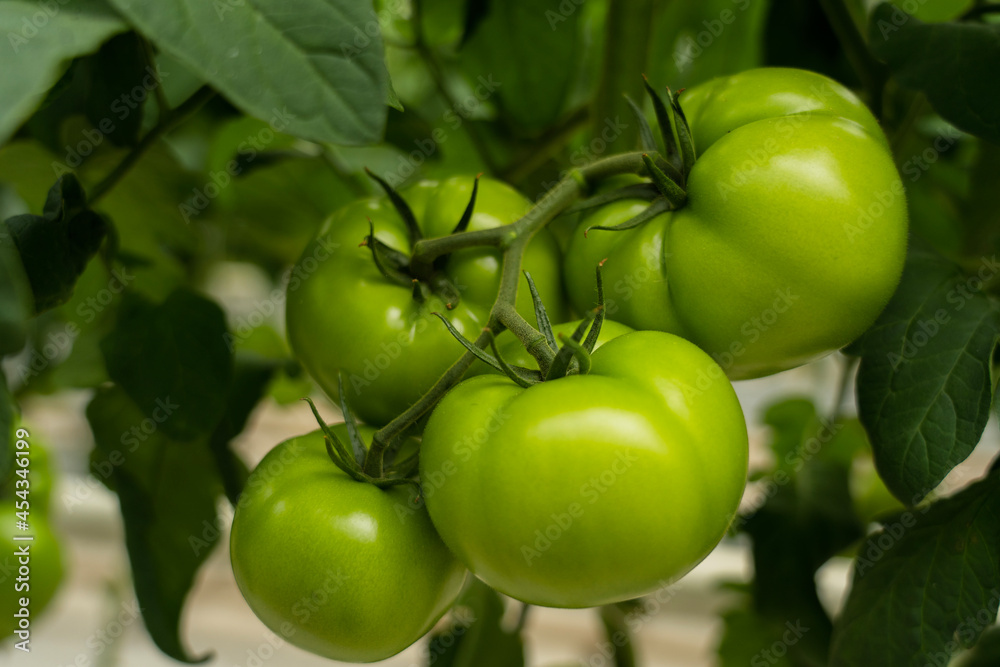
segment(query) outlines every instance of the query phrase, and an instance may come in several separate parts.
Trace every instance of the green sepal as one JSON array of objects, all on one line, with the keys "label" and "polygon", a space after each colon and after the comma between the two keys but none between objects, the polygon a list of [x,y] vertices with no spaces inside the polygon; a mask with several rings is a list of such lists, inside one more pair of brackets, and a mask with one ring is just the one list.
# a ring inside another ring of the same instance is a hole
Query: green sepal
[{"label": "green sepal", "polygon": [[657,152],[659,148],[656,142],[651,128],[642,111],[634,101],[626,93],[625,98],[635,119],[639,126],[639,132],[641,143],[643,150],[651,152]]},{"label": "green sepal", "polygon": [[358,465],[363,467],[367,453],[367,449],[362,440],[358,428],[357,422],[347,403],[343,386],[342,374],[338,372],[338,386],[339,402],[353,452],[354,458]]},{"label": "green sepal", "polygon": [[555,351],[558,347],[550,321],[540,295],[528,271],[523,271],[528,284],[533,303],[537,326],[552,350]]},{"label": "green sepal", "polygon": [[444,316],[437,312],[431,313],[438,317],[445,325],[453,337],[465,347],[468,351],[472,353],[481,361],[498,371],[503,372],[503,368],[495,358],[478,347],[472,342],[465,338]]},{"label": "green sepal", "polygon": [[638,227],[655,217],[663,213],[674,210],[673,206],[666,199],[660,198],[651,203],[645,210],[632,218],[614,226],[593,226],[586,228],[583,235],[587,236],[591,230],[615,231],[624,231]]},{"label": "green sepal", "polygon": [[307,397],[303,399],[308,403],[315,418],[324,434],[324,440],[329,458],[343,472],[357,481],[368,481],[368,476],[363,473],[348,449],[332,431],[319,414],[312,400]]},{"label": "green sepal", "polygon": [[589,352],[582,343],[561,333],[560,332],[559,337],[563,344],[563,348],[569,348],[572,352],[572,356],[577,360],[579,367],[579,371],[580,375],[589,373],[591,366],[591,356]]},{"label": "green sepal", "polygon": [[598,263],[595,271],[596,277],[597,306],[593,324],[583,344],[588,353],[593,353],[605,319],[605,299],[603,286],[602,269],[606,258]]},{"label": "green sepal", "polygon": [[358,246],[367,246],[371,251],[374,263],[381,274],[388,280],[403,286],[412,286],[412,277],[391,265],[397,261],[392,253],[400,254],[376,238],[372,219],[368,218],[370,234]]},{"label": "green sepal", "polygon": [[679,97],[684,89],[672,92],[668,86],[667,91],[674,114],[676,133],[681,152],[682,162],[681,170],[686,180],[696,160],[696,151],[688,122],[679,101]]},{"label": "green sepal", "polygon": [[499,352],[495,342],[495,337],[491,336],[490,343],[494,355],[501,367],[502,372],[509,378],[521,387],[526,388],[541,381],[541,374],[537,371],[509,365]]},{"label": "green sepal", "polygon": [[[576,350],[565,342],[559,349],[553,360],[545,379],[547,381],[561,378],[566,376],[569,372],[571,363],[576,354]],[[576,343],[580,343],[583,338],[584,333],[596,315],[596,309],[587,313],[587,316],[577,327],[570,338]]]},{"label": "green sepal", "polygon": [[665,156],[678,170],[682,170],[683,161],[674,132],[674,122],[672,113],[659,95],[650,84],[647,77],[643,75],[644,85],[647,93],[651,100],[664,143]]},{"label": "green sepal", "polygon": [[417,223],[415,216],[407,203],[396,191],[391,185],[366,167],[365,170],[366,174],[378,183],[383,189],[403,221],[408,231],[411,249],[415,243],[423,238],[422,233]]},{"label": "green sepal", "polygon": [[478,191],[479,182],[482,175],[481,173],[475,177],[473,190],[468,204],[455,228],[452,230],[452,234],[460,233],[466,231],[470,223],[474,212]]},{"label": "green sepal", "polygon": [[646,169],[660,193],[669,201],[674,209],[678,209],[682,207],[687,199],[687,193],[676,181],[665,173],[648,154],[643,154],[642,159]]},{"label": "green sepal", "polygon": [[613,202],[628,199],[642,199],[650,202],[662,195],[653,183],[634,183],[590,197],[568,208],[562,215],[572,214],[600,207]]}]

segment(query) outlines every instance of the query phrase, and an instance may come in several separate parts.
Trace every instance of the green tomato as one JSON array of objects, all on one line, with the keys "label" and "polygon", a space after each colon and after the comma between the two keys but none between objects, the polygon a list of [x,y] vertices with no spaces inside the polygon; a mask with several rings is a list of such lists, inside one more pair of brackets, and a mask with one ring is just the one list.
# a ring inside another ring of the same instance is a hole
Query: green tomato
[{"label": "green tomato", "polygon": [[[316,240],[309,244],[292,272],[287,291],[287,329],[291,347],[307,370],[330,396],[337,396],[338,373],[342,373],[349,403],[362,422],[384,425],[424,394],[463,351],[433,312],[445,313],[455,328],[468,338],[476,338],[486,323],[500,284],[501,254],[495,248],[474,248],[457,251],[448,258],[444,271],[461,295],[458,305],[450,311],[444,298],[431,293],[422,304],[413,297],[412,288],[389,281],[376,269],[369,248],[357,245],[369,232],[367,218],[373,220],[376,238],[408,256],[410,249],[406,227],[387,198],[359,200],[334,213],[324,224]],[[407,199],[426,238],[448,235],[459,221],[471,195],[474,179],[457,177],[441,181],[424,181],[401,193]],[[524,256],[524,268],[530,272],[554,320],[564,319],[566,309],[560,277],[558,244],[549,233],[536,235]],[[531,202],[502,182],[482,178],[469,231],[490,228],[513,223],[527,211]],[[529,290],[520,289],[517,307],[524,317],[534,318]]]},{"label": "green tomato", "polygon": [[[497,348],[503,359],[510,365],[537,370],[538,366],[536,359],[530,355],[522,343],[510,331],[506,331],[497,336]],[[605,319],[595,345],[594,350],[598,349],[611,340],[627,333],[634,331],[631,327],[609,320]],[[570,337],[582,320],[551,325],[558,342],[559,333]],[[470,374],[498,373],[500,372],[478,360],[470,370]]]},{"label": "green tomato", "polygon": [[733,379],[760,377],[805,363],[848,344],[872,324],[898,285],[905,257],[907,234],[906,194],[875,117],[845,88],[819,74],[789,69],[759,69],[710,81],[680,96],[699,154],[687,181],[688,202],[679,210],[660,215],[640,227],[620,232],[593,230],[584,236],[587,226],[621,224],[647,207],[639,200],[616,201],[584,219],[571,244],[564,269],[572,302],[579,311],[593,306],[595,294],[594,266],[607,257],[603,272],[609,316],[635,328],[668,331],[690,339],[712,355]]},{"label": "green tomato", "polygon": [[737,509],[745,485],[748,454],[747,431],[738,399],[719,366],[693,344],[670,334],[645,331],[622,335],[593,353],[591,373],[540,383],[524,389],[503,376],[483,375],[465,380],[447,393],[429,419],[421,445],[420,474],[427,509],[444,542],[473,573],[496,590],[529,603],[557,607],[590,607],[638,597],[687,572],[713,549],[725,533]]},{"label": "green tomato", "polygon": [[[29,520],[30,531],[19,531],[14,528],[16,507],[13,502],[5,501],[0,504],[0,514],[3,518],[3,529],[0,533],[0,641],[13,637],[17,641],[14,631],[20,629],[19,620],[15,615],[22,607],[21,600],[26,598],[30,622],[34,622],[52,600],[64,576],[64,567],[59,542],[44,515],[31,514]],[[26,546],[30,551],[27,581],[17,581],[20,576],[19,570],[23,565],[15,552]],[[34,536],[32,541],[14,541],[13,536]]]},{"label": "green tomato", "polygon": [[[232,566],[240,591],[255,614],[272,630],[294,645],[330,659],[354,662],[373,662],[395,655],[423,636],[456,601],[467,572],[442,543],[423,508],[414,508],[404,487],[383,489],[352,479],[329,460],[321,430],[282,442],[270,451],[250,475],[234,516],[230,546]],[[361,436],[369,443],[375,429],[361,427]],[[346,426],[333,426],[334,431],[347,441]]]}]

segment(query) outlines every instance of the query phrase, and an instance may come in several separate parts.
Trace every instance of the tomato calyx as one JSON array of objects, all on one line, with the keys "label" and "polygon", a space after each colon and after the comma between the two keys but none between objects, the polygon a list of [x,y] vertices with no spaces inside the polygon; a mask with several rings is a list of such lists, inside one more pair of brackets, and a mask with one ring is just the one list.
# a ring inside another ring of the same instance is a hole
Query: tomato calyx
[{"label": "tomato calyx", "polygon": [[591,230],[622,231],[632,229],[665,212],[682,208],[687,202],[686,186],[688,177],[697,157],[689,125],[678,98],[683,90],[673,91],[667,87],[667,102],[653,89],[647,78],[643,76],[646,91],[652,102],[662,139],[662,147],[657,143],[652,130],[640,108],[631,99],[627,100],[640,129],[643,152],[641,156],[645,173],[650,179],[650,183],[631,184],[590,198],[573,207],[571,211],[575,212],[593,208],[624,199],[643,199],[651,203],[649,207],[635,217],[615,226],[591,226],[584,230],[585,237]]},{"label": "tomato calyx", "polygon": [[[429,261],[423,261],[415,251],[417,244],[424,238],[412,209],[403,197],[384,179],[366,168],[366,172],[384,191],[406,226],[411,254],[407,255],[379,240],[375,235],[374,222],[369,218],[369,233],[359,245],[370,248],[375,266],[388,281],[411,289],[415,302],[425,303],[429,291],[444,300],[449,311],[457,306],[460,298],[460,293],[445,271],[451,253],[442,254]],[[475,179],[471,197],[463,213],[451,233],[458,234],[466,232],[474,213],[481,173]]]},{"label": "tomato calyx", "polygon": [[529,272],[524,272],[532,298],[538,331],[525,324],[529,333],[522,338],[525,348],[538,362],[540,368],[546,368],[545,372],[509,364],[503,357],[496,345],[495,334],[500,333],[489,328],[484,328],[492,354],[466,338],[440,313],[432,313],[444,323],[450,334],[479,360],[505,375],[519,386],[526,388],[541,382],[556,380],[572,374],[587,374],[591,367],[591,354],[596,346],[605,317],[604,291],[601,275],[602,262],[596,267],[597,297],[598,305],[589,311],[570,336],[561,333],[556,336],[539,293]]},{"label": "tomato calyx", "polygon": [[[374,462],[369,460],[374,454],[366,445],[360,433],[359,425],[346,401],[343,387],[342,376],[338,377],[339,401],[348,435],[348,443],[343,442],[322,418],[312,400],[308,397],[304,399],[308,404],[324,435],[324,441],[329,459],[343,472],[356,481],[375,485],[381,488],[416,482],[413,476],[417,465],[417,457],[415,453],[399,461],[393,460],[390,465],[383,467],[381,462],[377,462],[381,472],[377,475],[369,474]],[[398,454],[403,438],[397,436],[395,445],[386,452],[380,452],[377,456],[395,458]]]}]

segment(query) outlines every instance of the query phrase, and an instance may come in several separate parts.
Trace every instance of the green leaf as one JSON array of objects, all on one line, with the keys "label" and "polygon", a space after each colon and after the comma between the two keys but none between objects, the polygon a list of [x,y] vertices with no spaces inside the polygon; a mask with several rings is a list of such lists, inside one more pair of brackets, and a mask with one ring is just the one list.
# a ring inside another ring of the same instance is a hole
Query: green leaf
[{"label": "green leaf", "polygon": [[72,294],[75,283],[84,270],[88,262],[101,245],[108,228],[107,224],[101,216],[87,207],[86,196],[81,185],[74,175],[66,174],[58,179],[49,191],[42,215],[25,214],[10,218],[4,223],[18,250],[34,296],[35,312],[41,312],[65,302]]},{"label": "green leaf", "polygon": [[315,141],[354,145],[378,142],[385,125],[388,82],[379,33],[370,36],[367,25],[379,25],[370,0],[303,0],[292,7],[280,0],[260,0],[254,3],[208,2],[201,0],[111,0],[112,4],[160,48],[209,83],[245,112],[275,125],[275,129]]},{"label": "green leaf", "polygon": [[33,299],[29,282],[12,237],[4,224],[0,226],[0,357],[16,352],[24,346],[26,334],[25,325],[33,310]]},{"label": "green leaf", "polygon": [[874,325],[849,349],[861,357],[857,380],[858,414],[871,439],[877,469],[889,489],[904,503],[914,505],[935,488],[954,466],[966,459],[979,441],[988,419],[995,381],[992,359],[1000,330],[1000,310],[994,300],[981,292],[982,279],[995,274],[1000,267],[995,258],[984,258],[977,275],[967,276],[949,261],[915,250],[908,258],[899,289]]},{"label": "green leaf", "polygon": [[[485,17],[481,18],[460,52],[462,65],[479,100],[492,99],[514,123],[529,133],[536,132],[553,123],[564,110],[566,97],[577,74],[579,51],[577,41],[580,12],[577,5],[556,0],[508,0],[491,2]],[[517,39],[518,48],[511,48],[511,39]]]},{"label": "green leaf", "polygon": [[147,416],[157,422],[166,435],[177,440],[191,440],[210,432],[223,416],[232,374],[232,358],[225,339],[226,329],[224,314],[217,304],[182,287],[175,291],[161,304],[155,304],[135,294],[126,293],[119,310],[116,328],[102,340],[101,345],[109,376],[118,383]]},{"label": "green leaf", "polygon": [[942,117],[966,132],[1000,143],[1000,91],[995,84],[996,63],[1000,61],[1000,24],[967,22],[926,24],[889,3],[882,3],[875,8],[870,19],[869,32],[870,46],[876,57],[887,63],[899,83],[908,88],[924,92],[934,108]]},{"label": "green leaf", "polygon": [[0,144],[7,142],[18,128],[41,103],[47,90],[55,84],[71,59],[94,51],[112,35],[126,31],[128,27],[103,0],[78,0],[68,3],[42,5],[24,0],[8,0],[0,4],[0,32],[8,43],[8,48],[0,49],[0,101]]},{"label": "green leaf", "polygon": [[118,493],[125,526],[125,537],[138,601],[148,631],[159,649],[176,660],[188,663],[206,661],[210,657],[191,658],[180,639],[179,626],[184,603],[198,570],[219,538],[216,513],[216,499],[221,490],[206,442],[179,443],[174,441],[136,406],[119,387],[99,389],[87,409],[87,417],[95,438],[94,472]]},{"label": "green leaf", "polygon": [[837,625],[831,653],[830,667],[865,667],[875,664],[885,667],[922,667],[927,664],[944,664],[958,649],[972,646],[984,629],[995,622],[1000,596],[1000,473],[994,473],[951,498],[932,504],[923,515],[908,511],[881,531],[868,537],[859,550],[850,593]]},{"label": "green leaf", "polygon": [[432,635],[428,649],[428,666],[441,667],[522,667],[524,663],[524,650],[523,643],[518,633],[505,630],[501,624],[504,613],[503,600],[497,593],[474,577],[452,612],[453,626],[438,634]]}]

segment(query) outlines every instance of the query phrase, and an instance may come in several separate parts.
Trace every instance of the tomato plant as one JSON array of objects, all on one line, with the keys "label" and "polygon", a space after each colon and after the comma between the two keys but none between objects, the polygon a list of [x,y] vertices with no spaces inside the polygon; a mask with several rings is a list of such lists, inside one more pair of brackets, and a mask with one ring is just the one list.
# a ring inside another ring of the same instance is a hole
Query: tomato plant
[{"label": "tomato plant", "polygon": [[594,352],[590,373],[544,382],[525,389],[507,379],[490,375],[466,380],[447,394],[429,420],[421,448],[421,472],[428,511],[444,541],[471,571],[495,589],[529,603],[562,607],[588,607],[636,598],[685,573],[713,549],[728,528],[744,490],[747,461],[746,425],[734,391],[714,362],[695,346],[675,336],[654,332],[635,332],[616,338]]}]

